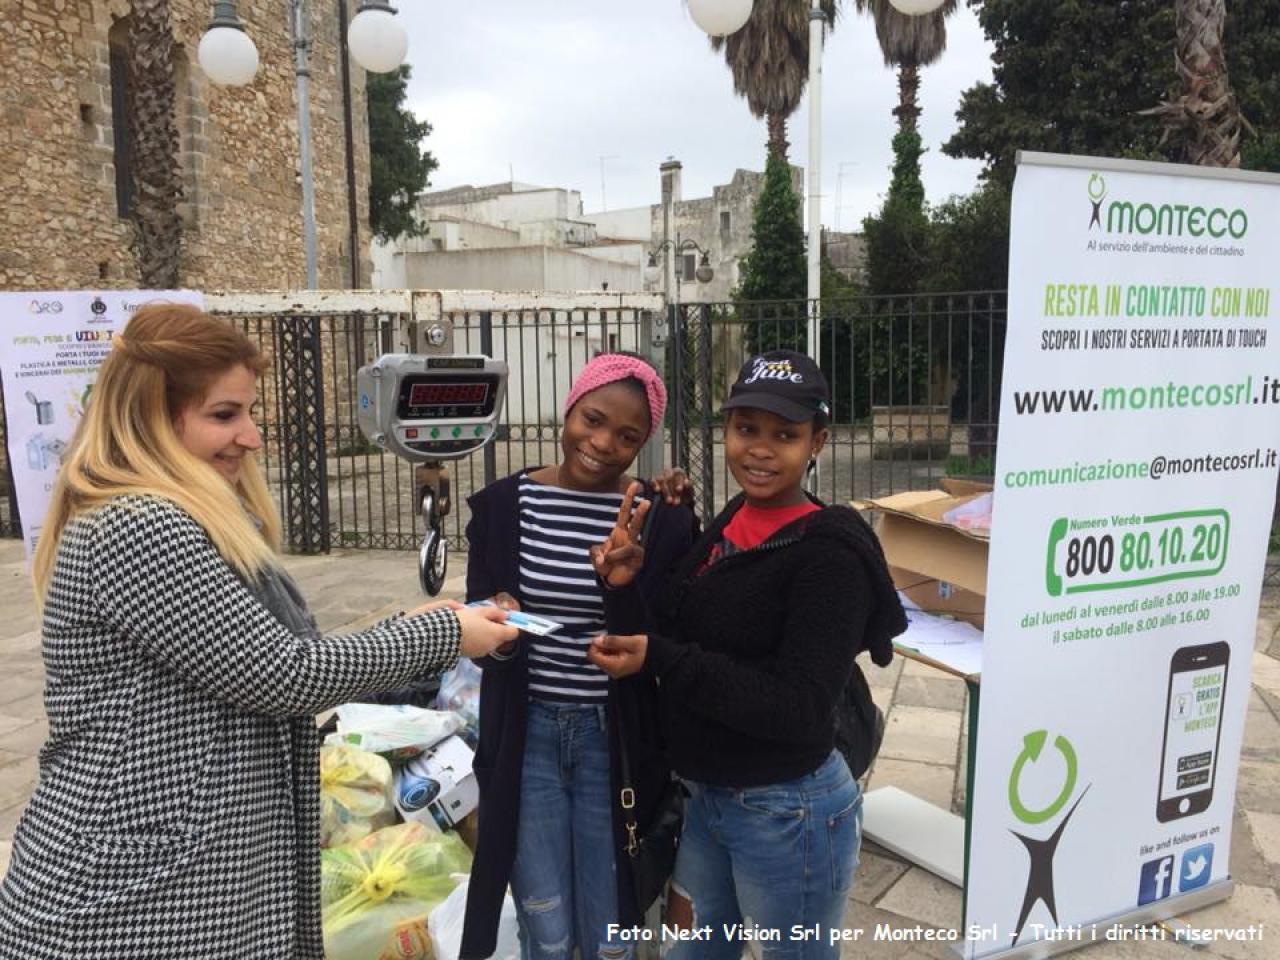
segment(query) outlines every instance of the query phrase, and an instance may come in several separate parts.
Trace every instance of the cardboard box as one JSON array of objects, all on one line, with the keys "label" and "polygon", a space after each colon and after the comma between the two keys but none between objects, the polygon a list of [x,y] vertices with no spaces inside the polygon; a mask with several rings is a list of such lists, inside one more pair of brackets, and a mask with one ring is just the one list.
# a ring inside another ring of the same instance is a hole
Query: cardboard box
[{"label": "cardboard box", "polygon": [[451,830],[478,806],[479,794],[478,785],[472,770],[473,753],[461,737],[453,734],[421,754],[396,773],[394,790],[396,807],[406,821],[418,821],[437,826],[442,831]]},{"label": "cardboard box", "polygon": [[982,628],[987,584],[988,534],[984,531],[965,530],[943,522],[942,517],[949,511],[990,490],[969,480],[951,488],[965,491],[958,494],[940,490],[906,492],[876,499],[854,501],[855,508],[875,511],[875,528],[885,553],[895,585],[926,612],[950,615]]}]

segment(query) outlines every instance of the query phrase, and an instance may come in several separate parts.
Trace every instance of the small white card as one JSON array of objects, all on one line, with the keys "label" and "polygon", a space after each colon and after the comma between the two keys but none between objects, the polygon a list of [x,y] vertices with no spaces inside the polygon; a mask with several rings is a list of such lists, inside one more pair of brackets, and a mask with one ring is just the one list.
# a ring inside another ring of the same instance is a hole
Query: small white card
[{"label": "small white card", "polygon": [[[521,611],[507,611],[507,622],[525,632],[540,636],[545,636],[561,629],[561,624],[553,620],[533,614]],[[471,601],[467,606],[497,606],[490,600]]]}]

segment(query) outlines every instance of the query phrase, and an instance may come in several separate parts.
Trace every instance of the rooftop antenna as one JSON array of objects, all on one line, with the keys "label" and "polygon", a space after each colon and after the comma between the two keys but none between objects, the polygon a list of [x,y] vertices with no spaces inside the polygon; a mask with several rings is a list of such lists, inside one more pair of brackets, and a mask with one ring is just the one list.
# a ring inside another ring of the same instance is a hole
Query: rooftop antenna
[{"label": "rooftop antenna", "polygon": [[599,157],[600,163],[602,204],[601,208],[602,212],[607,210],[607,199],[605,179],[605,162],[612,159],[618,159],[617,155],[603,155]]},{"label": "rooftop antenna", "polygon": [[835,223],[834,232],[840,232],[840,222],[842,207],[842,181],[845,168],[857,165],[857,161],[843,161],[838,166],[838,171],[835,202]]}]

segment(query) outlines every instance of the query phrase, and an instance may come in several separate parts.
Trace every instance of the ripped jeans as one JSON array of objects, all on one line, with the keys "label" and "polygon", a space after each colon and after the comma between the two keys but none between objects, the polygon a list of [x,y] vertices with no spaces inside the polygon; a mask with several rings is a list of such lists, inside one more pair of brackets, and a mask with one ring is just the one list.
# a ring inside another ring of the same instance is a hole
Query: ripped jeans
[{"label": "ripped jeans", "polygon": [[582,959],[632,960],[631,944],[608,944],[607,927],[618,922],[617,895],[609,772],[610,757],[605,707],[530,701],[524,755],[516,855],[510,880],[517,911],[522,960],[571,960],[575,944]]},{"label": "ripped jeans", "polygon": [[848,894],[857,868],[861,835],[862,803],[861,791],[840,754],[834,750],[817,770],[796,780],[745,789],[725,788],[685,781],[689,794],[671,889],[691,901],[696,940],[664,940],[663,956],[671,960],[738,960],[747,949],[751,956],[772,960],[831,960],[840,956],[840,944],[831,944],[831,929],[841,929]]}]

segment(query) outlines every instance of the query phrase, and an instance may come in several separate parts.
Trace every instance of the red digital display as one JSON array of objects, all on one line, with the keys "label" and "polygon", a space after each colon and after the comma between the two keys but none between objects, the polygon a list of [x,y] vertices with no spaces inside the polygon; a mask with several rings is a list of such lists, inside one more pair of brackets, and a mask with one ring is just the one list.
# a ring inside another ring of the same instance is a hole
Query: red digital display
[{"label": "red digital display", "polygon": [[410,386],[409,404],[413,407],[435,406],[482,405],[487,397],[489,386],[486,382],[449,381],[445,382],[419,383]]}]

